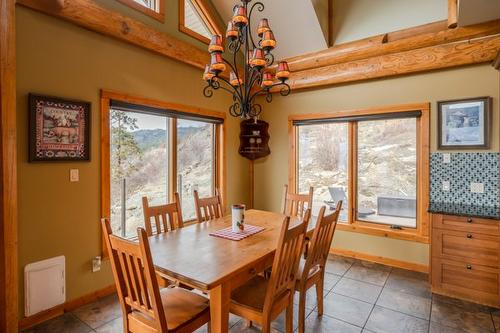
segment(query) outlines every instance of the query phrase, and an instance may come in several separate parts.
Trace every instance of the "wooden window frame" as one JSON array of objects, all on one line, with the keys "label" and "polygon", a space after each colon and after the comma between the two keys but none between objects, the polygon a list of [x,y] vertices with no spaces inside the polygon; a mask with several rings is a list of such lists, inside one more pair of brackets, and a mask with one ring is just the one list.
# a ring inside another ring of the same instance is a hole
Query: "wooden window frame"
[{"label": "wooden window frame", "polygon": [[345,231],[356,232],[378,236],[405,240],[423,243],[430,243],[429,235],[430,215],[427,210],[429,203],[429,162],[430,144],[429,139],[430,117],[430,103],[419,103],[354,110],[310,114],[292,115],[288,116],[289,151],[289,168],[288,183],[290,189],[297,190],[298,168],[298,127],[292,123],[298,120],[308,120],[354,116],[421,111],[421,116],[416,119],[417,127],[417,229],[405,229],[399,230],[391,229],[389,225],[361,221],[356,218],[356,208],[357,186],[356,182],[357,150],[357,122],[348,122],[348,158],[349,162],[348,177],[348,205],[349,209],[348,216],[348,223],[338,223],[337,229]]},{"label": "wooden window frame", "polygon": [[[222,36],[222,29],[215,18],[211,10],[205,0],[190,0],[193,5],[203,21],[213,35],[217,34]],[[179,24],[178,28],[181,32],[186,34],[208,45],[211,40],[190,29],[185,26],[185,4],[184,0],[179,0],[178,3],[179,13],[178,20]]]},{"label": "wooden window frame", "polygon": [[146,15],[162,23],[166,22],[165,21],[165,1],[167,0],[154,0],[158,2],[157,3],[158,9],[156,10],[151,9],[138,3],[133,0],[116,0],[119,2],[125,5]]},{"label": "wooden window frame", "polygon": [[[216,117],[224,120],[223,124],[215,124],[214,137],[215,142],[214,153],[215,159],[214,180],[214,187],[220,190],[224,211],[226,200],[226,172],[225,133],[226,113],[180,104],[166,102],[105,90],[101,90],[101,179],[101,218],[110,218],[110,144],[109,117],[111,108],[109,103],[113,100],[163,109],[173,110],[194,115]],[[177,119],[171,118],[169,122],[169,152],[170,160],[168,164],[168,178],[169,187],[168,192],[169,198],[173,198],[174,194],[177,190],[177,144],[176,140],[177,124]],[[103,244],[102,252],[104,257],[108,256],[104,241],[102,238]]]}]

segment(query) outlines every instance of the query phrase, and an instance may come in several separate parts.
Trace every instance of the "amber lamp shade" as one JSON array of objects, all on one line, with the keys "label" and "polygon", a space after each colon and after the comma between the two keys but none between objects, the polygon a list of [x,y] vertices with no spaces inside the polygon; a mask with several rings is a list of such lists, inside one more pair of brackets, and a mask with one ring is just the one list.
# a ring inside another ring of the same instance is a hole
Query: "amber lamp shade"
[{"label": "amber lamp shade", "polygon": [[232,22],[236,27],[242,27],[247,25],[248,24],[248,20],[246,8],[242,6],[236,6],[233,13]]},{"label": "amber lamp shade", "polygon": [[259,22],[259,25],[257,31],[258,36],[261,37],[263,36],[265,32],[270,30],[269,23],[268,24],[268,19],[264,18]]},{"label": "amber lamp shade", "polygon": [[230,76],[230,84],[233,86],[238,86],[242,84],[242,80],[238,78],[235,72],[231,71]]},{"label": "amber lamp shade", "polygon": [[229,21],[228,24],[226,32],[226,38],[230,40],[235,40],[237,39],[239,34],[238,30],[234,25],[232,21]]},{"label": "amber lamp shade", "polygon": [[226,68],[226,66],[224,62],[223,63],[222,55],[219,53],[212,53],[211,58],[210,71],[214,73],[219,73],[225,70]]},{"label": "amber lamp shade", "polygon": [[266,65],[266,61],[264,55],[264,51],[260,48],[255,48],[253,52],[253,55],[251,59],[250,60],[250,65],[253,67],[263,67]]},{"label": "amber lamp shade", "polygon": [[262,83],[262,87],[268,87],[272,86],[274,82],[274,78],[272,74],[272,73],[267,72],[263,74]]},{"label": "amber lamp shade", "polygon": [[272,31],[273,30],[269,30],[265,32],[264,32],[261,43],[262,48],[267,51],[269,51],[275,48],[276,44],[276,40]]},{"label": "amber lamp shade", "polygon": [[281,61],[278,66],[278,70],[276,74],[276,77],[281,80],[286,80],[289,78],[290,74],[290,72],[288,64],[286,61]]},{"label": "amber lamp shade", "polygon": [[223,46],[222,45],[222,36],[218,35],[213,35],[210,42],[208,49],[208,50],[210,53],[217,52],[223,52],[224,50]]},{"label": "amber lamp shade", "polygon": [[208,81],[209,81],[214,78],[215,74],[210,71],[210,65],[206,65],[205,68],[205,70],[203,76],[203,80]]}]

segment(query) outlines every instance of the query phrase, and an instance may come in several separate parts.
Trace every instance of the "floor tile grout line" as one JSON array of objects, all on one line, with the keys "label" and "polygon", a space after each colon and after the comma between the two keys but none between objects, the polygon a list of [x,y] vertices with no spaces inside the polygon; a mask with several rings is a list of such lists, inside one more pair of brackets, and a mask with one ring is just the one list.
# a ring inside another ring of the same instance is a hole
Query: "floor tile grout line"
[{"label": "floor tile grout line", "polygon": [[363,326],[362,330],[364,330],[365,329],[368,322],[379,299],[381,294],[384,289],[388,279],[389,279],[389,277],[392,272],[392,268],[391,266],[389,273],[389,274],[384,282],[384,284],[380,291],[378,296],[374,303],[372,308]]},{"label": "floor tile grout line", "polygon": [[67,313],[78,321],[85,325],[86,326],[91,330],[87,331],[89,332],[95,331],[95,329],[82,320],[71,311],[67,312]]}]

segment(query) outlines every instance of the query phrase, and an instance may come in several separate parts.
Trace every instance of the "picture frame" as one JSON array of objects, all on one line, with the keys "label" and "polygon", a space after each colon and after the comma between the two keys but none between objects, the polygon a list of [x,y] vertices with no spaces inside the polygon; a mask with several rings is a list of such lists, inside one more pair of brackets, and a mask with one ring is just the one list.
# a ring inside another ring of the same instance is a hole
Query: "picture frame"
[{"label": "picture frame", "polygon": [[56,97],[34,94],[30,93],[28,97],[29,101],[29,162],[50,161],[90,161],[90,122],[91,102],[72,100]]},{"label": "picture frame", "polygon": [[443,150],[489,149],[490,145],[491,122],[492,108],[492,97],[485,97],[481,97],[440,101],[437,102],[438,119],[438,149]]}]

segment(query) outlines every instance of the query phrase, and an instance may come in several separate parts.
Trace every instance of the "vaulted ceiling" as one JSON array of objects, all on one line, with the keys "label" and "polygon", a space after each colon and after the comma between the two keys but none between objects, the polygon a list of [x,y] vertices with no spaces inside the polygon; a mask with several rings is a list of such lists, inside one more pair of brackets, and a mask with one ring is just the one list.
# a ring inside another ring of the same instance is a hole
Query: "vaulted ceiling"
[{"label": "vaulted ceiling", "polygon": [[[255,9],[251,23],[254,31],[255,30],[261,18],[268,18],[272,29],[278,42],[277,47],[274,53],[277,59],[280,59],[327,48],[327,43],[311,0],[264,0],[265,10],[261,13]],[[232,0],[212,0],[212,2],[224,21],[228,22],[232,16],[232,8],[240,1]]]}]

